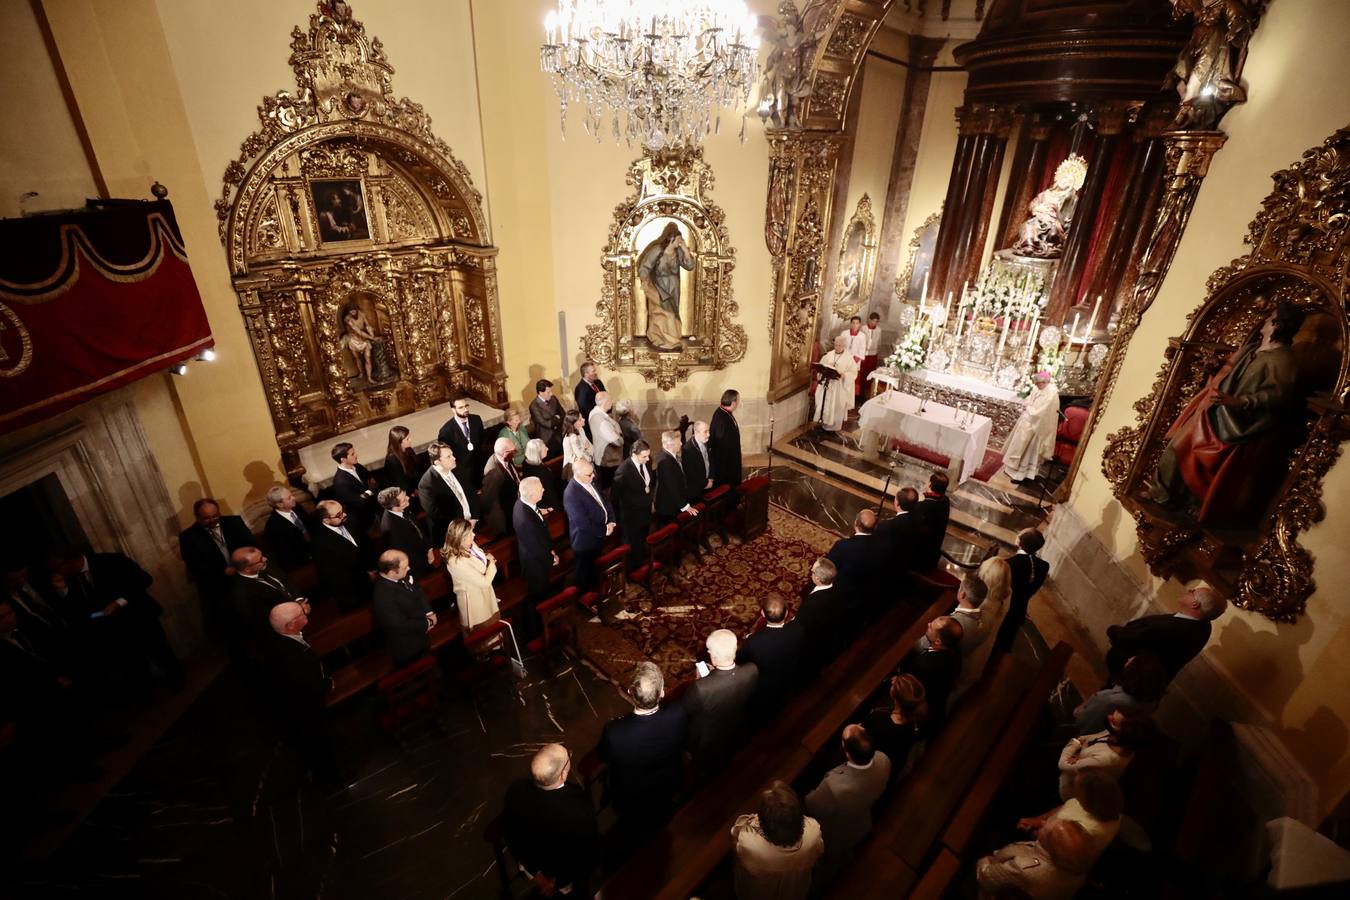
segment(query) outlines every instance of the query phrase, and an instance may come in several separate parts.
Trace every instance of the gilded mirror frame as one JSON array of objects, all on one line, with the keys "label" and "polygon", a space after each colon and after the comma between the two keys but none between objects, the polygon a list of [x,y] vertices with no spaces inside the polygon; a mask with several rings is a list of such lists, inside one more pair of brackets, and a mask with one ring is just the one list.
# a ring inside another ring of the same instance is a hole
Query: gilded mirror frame
[{"label": "gilded mirror frame", "polygon": [[[869,300],[875,275],[877,247],[876,223],[869,194],[864,193],[858,201],[853,214],[842,233],[833,289],[832,310],[838,318],[847,320],[865,307]],[[855,254],[857,259],[850,264],[850,254]]]}]

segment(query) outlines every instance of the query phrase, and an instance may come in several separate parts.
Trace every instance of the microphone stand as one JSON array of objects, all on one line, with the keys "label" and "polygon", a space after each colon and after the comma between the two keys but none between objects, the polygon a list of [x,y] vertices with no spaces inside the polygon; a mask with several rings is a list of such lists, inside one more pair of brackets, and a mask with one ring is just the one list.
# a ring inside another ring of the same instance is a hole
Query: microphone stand
[{"label": "microphone stand", "polygon": [[879,498],[876,511],[879,517],[882,512],[885,502],[889,495],[889,485],[895,473],[896,465],[895,459],[891,458],[889,462],[889,470],[880,498]]}]

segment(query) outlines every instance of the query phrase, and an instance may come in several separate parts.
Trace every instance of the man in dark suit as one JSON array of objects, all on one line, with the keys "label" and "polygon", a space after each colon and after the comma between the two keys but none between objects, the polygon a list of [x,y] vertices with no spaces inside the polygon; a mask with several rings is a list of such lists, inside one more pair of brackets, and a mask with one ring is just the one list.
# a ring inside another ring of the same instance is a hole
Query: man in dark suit
[{"label": "man in dark suit", "polygon": [[303,761],[311,767],[321,781],[335,781],[337,774],[333,745],[324,711],[324,701],[332,685],[317,657],[304,639],[303,630],[307,623],[307,614],[302,604],[288,602],[275,606],[268,617],[272,632],[264,646],[264,659],[268,678],[267,699],[271,706],[274,721],[284,738],[297,749]]},{"label": "man in dark suit", "polygon": [[559,557],[553,550],[549,527],[537,506],[543,495],[543,485],[537,477],[530,477],[521,480],[519,497],[513,511],[513,521],[521,570],[526,579],[527,593],[525,600],[525,637],[529,638],[541,632],[536,606],[547,598],[552,569],[559,564]]},{"label": "man in dark suit", "polygon": [[282,568],[292,570],[307,564],[311,559],[310,541],[312,525],[308,522],[291,489],[284,486],[275,486],[267,492],[266,499],[273,510],[264,524],[264,532],[270,551],[277,559]]},{"label": "man in dark suit", "polygon": [[649,465],[651,454],[650,445],[644,440],[640,439],[634,443],[632,453],[618,468],[611,491],[611,496],[617,512],[621,536],[630,549],[627,559],[628,570],[632,571],[646,563],[649,555],[646,540],[651,524],[653,495],[655,479]]},{"label": "man in dark suit", "polygon": [[31,583],[27,563],[19,557],[4,558],[0,568],[3,584],[0,600],[8,600],[16,617],[17,627],[40,656],[60,672],[68,673],[78,669],[81,664],[81,652],[72,625],[49,596]]},{"label": "man in dark suit", "polygon": [[1027,617],[1030,599],[1039,591],[1048,576],[1049,564],[1037,555],[1044,545],[1044,535],[1033,527],[1020,531],[1016,538],[1020,550],[1008,560],[1010,579],[1010,593],[1007,610],[995,639],[994,650],[1010,650],[1020,629]]},{"label": "man in dark suit", "polygon": [[738,666],[736,662],[737,640],[734,633],[724,628],[711,633],[706,642],[711,669],[707,675],[694,681],[685,692],[683,702],[690,719],[690,749],[700,776],[706,778],[716,773],[739,749],[747,732],[750,700],[756,690],[759,674],[753,662]]},{"label": "man in dark suit", "polygon": [[281,576],[267,571],[268,559],[258,548],[246,547],[233,552],[232,561],[236,574],[230,578],[230,605],[236,624],[236,636],[248,641],[256,641],[270,632],[270,612],[277,605],[288,602],[298,602],[308,610],[308,604],[305,598],[297,596],[292,586]]},{"label": "man in dark suit", "polygon": [[679,433],[675,431],[666,431],[661,434],[662,449],[655,463],[656,484],[654,502],[654,518],[658,528],[675,521],[682,511],[696,517],[697,512],[686,497],[687,481],[681,458],[681,445]]},{"label": "man in dark suit", "polygon": [[713,480],[716,485],[727,484],[733,489],[732,500],[735,500],[734,488],[742,482],[742,467],[741,444],[739,426],[734,413],[739,404],[739,392],[731,388],[723,392],[719,408],[713,414],[710,425],[710,446],[712,458]]},{"label": "man in dark suit", "polygon": [[597,584],[596,561],[603,549],[605,540],[615,529],[617,520],[609,500],[602,495],[595,485],[595,469],[590,459],[580,458],[573,463],[572,479],[564,490],[563,505],[568,522],[570,545],[574,555],[574,584],[583,595]]},{"label": "man in dark suit", "polygon": [[877,522],[874,533],[878,541],[883,544],[889,557],[887,568],[889,576],[902,576],[913,570],[916,550],[923,542],[924,531],[921,519],[917,511],[919,496],[917,490],[911,487],[902,487],[896,492],[895,499],[896,516]]},{"label": "man in dark suit", "polygon": [[373,495],[378,483],[358,461],[357,451],[351,443],[341,442],[332,447],[331,455],[337,464],[331,487],[333,498],[342,504],[349,517],[349,525],[364,534],[368,532],[378,509]]},{"label": "man in dark suit", "polygon": [[453,415],[441,428],[438,434],[438,441],[449,446],[460,464],[462,480],[471,484],[472,492],[477,490],[481,480],[484,463],[490,451],[486,444],[483,421],[479,415],[470,413],[468,397],[460,397],[453,402]]},{"label": "man in dark suit", "polygon": [[482,522],[496,535],[501,536],[512,533],[512,513],[518,496],[520,477],[513,462],[516,446],[511,438],[501,437],[494,442],[492,455],[486,463],[483,474],[480,504]]},{"label": "man in dark suit", "polygon": [[[581,413],[584,421],[589,422],[590,413],[596,404],[596,398],[599,393],[606,390],[603,381],[598,377],[596,364],[592,361],[588,360],[581,364],[580,371],[581,379],[574,388],[574,398],[577,408]],[[589,437],[589,423],[586,429]]]},{"label": "man in dark suit", "polygon": [[376,498],[384,511],[380,523],[380,532],[386,548],[399,550],[407,554],[411,571],[419,578],[425,577],[435,564],[435,553],[428,545],[426,537],[410,512],[410,499],[404,490],[398,487],[389,487],[380,491]]},{"label": "man in dark suit", "polygon": [[637,663],[630,687],[634,711],[610,722],[603,729],[597,753],[606,764],[609,796],[625,826],[644,831],[658,827],[670,818],[683,778],[683,755],[688,736],[688,719],[684,708],[678,703],[660,706],[664,695],[664,680],[659,666],[649,661]]},{"label": "man in dark suit", "polygon": [[803,675],[813,674],[835,657],[842,648],[847,627],[849,601],[844,592],[835,586],[837,567],[826,557],[820,557],[811,565],[811,584],[803,594],[801,603],[789,626],[801,632],[803,644]]},{"label": "man in dark suit", "polygon": [[541,378],[536,384],[536,396],[529,404],[529,414],[534,438],[541,440],[546,444],[550,457],[561,453],[562,428],[564,416],[564,411],[559,400],[554,396],[553,382]]},{"label": "man in dark suit", "polygon": [[1203,650],[1211,634],[1212,622],[1225,611],[1228,603],[1212,589],[1202,585],[1184,593],[1178,600],[1178,613],[1140,617],[1126,624],[1108,627],[1107,635],[1112,645],[1107,653],[1106,661],[1113,682],[1118,680],[1127,660],[1144,651],[1152,652],[1161,662],[1170,682],[1185,665]]},{"label": "man in dark suit", "polygon": [[600,858],[600,842],[595,813],[588,796],[580,785],[569,781],[571,766],[570,754],[562,744],[548,744],[541,748],[530,761],[531,778],[515,781],[506,791],[502,820],[507,845],[518,862],[543,890],[544,896],[555,896],[568,887],[572,896],[591,897],[589,879]]},{"label": "man in dark suit", "polygon": [[399,669],[432,652],[428,633],[437,623],[437,616],[431,609],[420,586],[416,584],[410,573],[408,555],[399,550],[385,550],[378,559],[378,576],[374,584],[372,603],[374,617],[384,637],[386,647],[391,655],[395,670]]},{"label": "man in dark suit", "polygon": [[942,547],[950,514],[950,501],[947,495],[949,484],[949,477],[944,473],[939,472],[931,475],[929,489],[917,505],[916,512],[920,517],[925,529],[925,541],[920,547],[914,563],[919,571],[929,571],[940,565]]},{"label": "man in dark suit", "polygon": [[63,614],[83,636],[82,643],[96,659],[123,667],[133,680],[142,700],[149,701],[153,681],[148,666],[152,663],[164,675],[171,690],[178,691],[184,686],[183,669],[168,641],[159,620],[163,609],[147,592],[154,579],[131,559],[119,553],[85,554],[73,548],[62,547],[53,551],[50,568],[52,589]]},{"label": "man in dark suit", "polygon": [[753,710],[760,721],[765,721],[780,709],[797,682],[805,646],[805,629],[787,627],[787,604],[781,596],[771,593],[762,604],[765,627],[746,638],[737,655],[737,664],[754,663],[759,672],[758,685],[752,701]]},{"label": "man in dark suit", "polygon": [[452,521],[461,518],[476,521],[478,514],[477,501],[474,486],[466,482],[459,474],[456,454],[449,445],[436,441],[427,446],[431,465],[418,482],[418,496],[422,510],[426,513],[432,547],[442,547],[447,529]]},{"label": "man in dark suit", "polygon": [[701,502],[705,492],[713,486],[712,460],[709,445],[710,433],[708,423],[697,420],[692,427],[693,435],[685,444],[682,458],[686,479],[686,500],[691,504]]},{"label": "man in dark suit", "polygon": [[320,583],[326,593],[343,612],[352,611],[370,598],[371,584],[375,574],[372,564],[372,552],[364,536],[345,527],[349,516],[336,500],[323,500],[318,504],[322,526],[315,529],[313,541],[313,556],[318,570]]},{"label": "man in dark suit", "polygon": [[887,599],[885,585],[891,576],[887,546],[874,533],[877,518],[874,510],[868,508],[857,512],[854,521],[854,533],[849,537],[838,540],[826,555],[835,564],[838,573],[836,582],[848,602],[848,630],[855,632],[861,628],[867,613]]},{"label": "man in dark suit", "polygon": [[201,498],[193,504],[194,524],[181,532],[179,536],[180,553],[185,563],[190,579],[196,584],[199,595],[203,601],[205,618],[211,630],[218,630],[227,613],[224,608],[228,576],[233,574],[229,556],[240,547],[251,546],[257,541],[240,516],[222,516],[218,503],[213,498]]},{"label": "man in dark suit", "polygon": [[902,661],[898,670],[898,674],[913,674],[924,686],[929,715],[925,730],[930,734],[936,731],[945,719],[948,696],[960,673],[960,646],[962,627],[957,620],[949,616],[939,616],[929,623],[925,634],[926,642],[921,639]]}]

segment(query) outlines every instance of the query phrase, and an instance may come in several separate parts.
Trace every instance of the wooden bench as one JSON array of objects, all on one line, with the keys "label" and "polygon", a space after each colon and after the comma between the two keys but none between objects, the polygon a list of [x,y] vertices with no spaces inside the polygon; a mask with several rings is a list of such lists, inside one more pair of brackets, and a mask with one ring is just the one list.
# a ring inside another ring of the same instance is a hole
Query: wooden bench
[{"label": "wooden bench", "polygon": [[733,761],[678,810],[671,822],[634,853],[605,883],[602,894],[613,897],[643,897],[683,900],[695,893],[706,879],[729,858],[732,849],[731,826],[739,815],[755,809],[757,794],[773,780],[793,781],[854,716],[860,703],[887,677],[923,633],[929,620],[948,609],[953,598],[947,594],[922,613],[899,603],[851,647],[849,651],[825,668],[817,679],[737,754]]}]

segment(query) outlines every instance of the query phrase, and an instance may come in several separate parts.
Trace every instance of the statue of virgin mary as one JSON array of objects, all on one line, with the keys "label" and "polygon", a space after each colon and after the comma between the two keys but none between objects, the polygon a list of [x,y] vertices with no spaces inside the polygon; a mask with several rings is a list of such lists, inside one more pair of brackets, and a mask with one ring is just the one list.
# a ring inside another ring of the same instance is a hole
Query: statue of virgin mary
[{"label": "statue of virgin mary", "polygon": [[682,324],[680,318],[680,269],[693,270],[695,263],[676,222],[669,222],[658,238],[650,243],[640,254],[638,262],[638,278],[647,303],[647,325],[646,336],[655,348],[668,350],[678,349],[682,344]]}]

